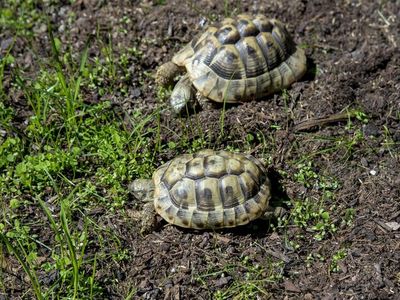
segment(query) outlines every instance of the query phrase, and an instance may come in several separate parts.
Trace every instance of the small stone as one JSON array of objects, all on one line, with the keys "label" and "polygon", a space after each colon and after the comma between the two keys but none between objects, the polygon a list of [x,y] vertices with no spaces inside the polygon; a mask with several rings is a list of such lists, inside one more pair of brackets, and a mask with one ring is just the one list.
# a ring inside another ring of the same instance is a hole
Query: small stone
[{"label": "small stone", "polygon": [[377,175],[377,171],[372,169],[372,171],[371,169],[369,173],[373,176]]},{"label": "small stone", "polygon": [[397,222],[386,222],[385,225],[393,231],[395,231],[399,229],[400,229],[400,224]]},{"label": "small stone", "polygon": [[236,251],[235,247],[231,246],[228,246],[227,250],[226,248],[226,253],[230,255],[232,255],[236,253]]},{"label": "small stone", "polygon": [[38,34],[42,34],[46,32],[47,30],[47,25],[43,23],[41,24],[37,24],[33,29],[34,32]]},{"label": "small stone", "polygon": [[141,94],[141,90],[139,88],[135,88],[132,92],[132,97],[135,97],[136,98],[140,96]]},{"label": "small stone", "polygon": [[368,162],[364,156],[363,158],[362,156],[361,161],[362,166],[367,167],[368,167]]},{"label": "small stone", "polygon": [[66,28],[65,24],[61,24],[58,29],[59,34],[60,33],[64,33]]},{"label": "small stone", "polygon": [[1,50],[5,50],[9,48],[13,42],[13,38],[7,38],[9,39],[5,39],[1,41],[0,46]]},{"label": "small stone", "polygon": [[304,300],[313,300],[314,299],[312,295],[313,294],[307,293],[304,295]]},{"label": "small stone", "polygon": [[214,284],[215,287],[220,288],[228,284],[232,281],[232,277],[230,276],[226,276],[228,277],[222,277],[215,281]]}]

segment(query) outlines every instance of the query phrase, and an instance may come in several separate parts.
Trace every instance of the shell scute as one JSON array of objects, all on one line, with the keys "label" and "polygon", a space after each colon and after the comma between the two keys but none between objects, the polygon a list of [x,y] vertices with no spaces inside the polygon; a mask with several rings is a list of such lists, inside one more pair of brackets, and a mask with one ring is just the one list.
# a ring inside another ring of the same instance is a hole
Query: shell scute
[{"label": "shell scute", "polygon": [[233,44],[234,44],[240,40],[241,36],[239,32],[235,26],[231,24],[228,24],[223,26],[214,33],[214,35],[217,39],[222,45]]},{"label": "shell scute", "polygon": [[190,207],[195,207],[196,203],[196,197],[195,190],[196,188],[195,181],[189,178],[183,178],[173,186],[170,191],[171,202],[176,206],[184,209],[188,209]]},{"label": "shell scute", "polygon": [[225,161],[226,161],[223,157],[216,155],[213,155],[206,157],[204,161],[205,172],[205,176],[219,178],[226,174],[226,168]]},{"label": "shell scute", "polygon": [[243,172],[239,177],[239,183],[246,199],[249,199],[253,197],[258,193],[259,189],[259,183],[257,179],[255,180],[253,176],[248,172]]},{"label": "shell scute", "polygon": [[167,171],[163,173],[161,180],[166,184],[169,189],[177,182],[183,177],[186,171],[186,167],[182,160],[175,160],[171,162],[167,168]]},{"label": "shell scute", "polygon": [[268,71],[268,66],[266,60],[262,51],[257,41],[256,37],[252,36],[253,37],[248,37],[243,39],[239,42],[236,45],[245,69],[246,76],[243,78],[254,78]]},{"label": "shell scute", "polygon": [[223,200],[223,207],[226,208],[231,208],[243,203],[245,200],[245,195],[244,195],[237,176],[231,175],[229,175],[222,178],[221,177],[220,184],[220,193]]},{"label": "shell scute", "polygon": [[256,35],[260,32],[256,25],[251,21],[246,19],[239,19],[237,23],[237,29],[241,37],[255,36]]},{"label": "shell scute", "polygon": [[269,19],[262,15],[259,15],[254,18],[253,22],[260,32],[271,32],[273,28],[273,24],[269,21]]},{"label": "shell scute", "polygon": [[202,157],[196,157],[186,163],[186,176],[193,179],[197,179],[203,177],[204,177],[205,170],[204,165],[204,161]]},{"label": "shell scute", "polygon": [[245,208],[244,205],[239,205],[234,208],[235,214],[235,219],[238,225],[239,224],[245,224],[249,222],[250,220],[248,214],[248,213]]},{"label": "shell scute", "polygon": [[236,46],[228,45],[226,46],[222,46],[217,53],[212,61],[209,65],[209,68],[216,74],[220,77],[225,79],[234,80],[244,78],[246,75],[245,63],[241,57],[241,54]]},{"label": "shell scute", "polygon": [[226,161],[226,165],[227,171],[228,174],[237,175],[241,174],[243,171],[243,166],[240,160],[232,158]]},{"label": "shell scute", "polygon": [[204,213],[197,211],[193,211],[193,213],[191,217],[191,223],[192,227],[197,229],[201,229],[205,228],[208,220],[208,214],[207,217],[205,217]]},{"label": "shell scute", "polygon": [[200,211],[211,211],[217,208],[222,207],[222,200],[219,193],[218,186],[218,179],[214,178],[210,178],[206,177],[207,178],[199,179],[196,183],[195,194],[196,192],[196,208]]}]

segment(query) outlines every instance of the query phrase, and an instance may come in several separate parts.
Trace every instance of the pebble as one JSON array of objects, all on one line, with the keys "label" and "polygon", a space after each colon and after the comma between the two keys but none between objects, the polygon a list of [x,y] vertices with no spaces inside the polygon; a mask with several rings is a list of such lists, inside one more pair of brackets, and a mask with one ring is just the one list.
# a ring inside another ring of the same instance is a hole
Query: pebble
[{"label": "pebble", "polygon": [[43,24],[37,24],[33,29],[34,32],[38,34],[42,34],[46,32],[47,30],[47,25],[42,23]]},{"label": "pebble", "polygon": [[135,88],[132,92],[132,97],[136,98],[140,96],[141,94],[141,90],[139,88]]},{"label": "pebble", "polygon": [[361,160],[361,165],[365,167],[368,167],[368,162],[365,157],[362,157]]},{"label": "pebble", "polygon": [[10,38],[2,40],[0,46],[1,50],[5,50],[9,48],[9,47],[12,43],[13,42],[13,38]]},{"label": "pebble", "polygon": [[307,293],[304,295],[304,300],[313,300],[314,299],[312,295],[313,294]]},{"label": "pebble", "polygon": [[222,287],[228,284],[233,280],[231,276],[226,276],[228,277],[222,277],[218,279],[214,282],[214,286],[218,288]]}]

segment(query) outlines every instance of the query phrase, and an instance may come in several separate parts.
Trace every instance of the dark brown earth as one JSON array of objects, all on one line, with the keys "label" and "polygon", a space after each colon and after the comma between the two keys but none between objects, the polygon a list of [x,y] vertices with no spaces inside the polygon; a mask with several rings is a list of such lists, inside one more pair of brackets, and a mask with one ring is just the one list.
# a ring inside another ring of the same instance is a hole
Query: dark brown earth
[{"label": "dark brown earth", "polygon": [[[400,299],[400,233],[386,224],[400,221],[400,3],[396,1],[283,1],[228,1],[229,14],[234,15],[242,12],[259,13],[278,18],[286,23],[296,42],[305,46],[310,71],[302,81],[294,84],[284,96],[278,94],[261,101],[230,107],[225,111],[224,130],[221,136],[220,108],[202,111],[196,116],[178,120],[168,115],[162,117],[162,142],[180,141],[185,126],[191,122],[198,126],[215,149],[230,147],[251,151],[255,156],[267,156],[259,151],[263,135],[270,148],[272,174],[280,172],[286,176],[272,176],[283,190],[282,195],[290,199],[319,201],[323,191],[312,186],[307,187],[293,179],[302,158],[312,158],[314,172],[338,181],[339,187],[327,204],[338,231],[317,242],[310,231],[291,225],[274,230],[265,230],[267,224],[260,222],[234,230],[213,232],[196,232],[162,224],[156,232],[143,237],[139,235],[136,225],[123,216],[96,214],[98,224],[108,227],[120,236],[123,247],[131,249],[129,261],[102,263],[98,265],[96,279],[105,288],[107,298],[118,299],[127,294],[133,286],[138,288],[136,297],[146,299],[209,299],[217,289],[225,289],[235,280],[244,280],[249,266],[261,266],[263,278],[275,274],[281,277],[263,283],[263,287],[273,299]],[[43,7],[49,11],[54,28],[64,45],[70,45],[78,53],[82,50],[89,36],[97,31],[105,40],[111,35],[115,51],[134,46],[143,52],[142,59],[134,60],[130,71],[134,75],[127,95],[116,90],[113,95],[99,96],[88,90],[86,96],[88,103],[112,98],[117,112],[131,113],[135,108],[149,114],[158,107],[154,82],[145,72],[153,74],[157,66],[171,58],[176,51],[196,34],[205,20],[224,18],[224,1],[168,1],[162,6],[149,1],[80,1],[71,5]],[[332,116],[353,109],[364,112],[368,118],[366,125],[354,117],[349,128],[347,121],[335,122],[297,132],[295,125],[305,120]],[[44,32],[31,46],[18,39],[13,53],[33,74],[37,67],[30,57],[29,46],[45,56],[49,53],[48,37]],[[333,272],[330,267],[335,253],[345,248],[347,256],[339,262],[339,271]],[[354,208],[354,220],[349,226],[342,222],[348,208]],[[158,160],[165,161],[175,156],[178,150],[171,150]],[[199,131],[188,131],[188,140],[192,141],[200,137]],[[24,104],[17,101],[15,105],[24,121]],[[67,20],[70,12],[76,13],[76,21],[70,25]],[[94,45],[90,51],[93,56],[100,50]],[[199,280],[198,275],[215,273]],[[250,142],[247,137],[250,132],[255,136]],[[8,296],[19,295],[18,289]],[[342,140],[349,146],[339,146]],[[261,293],[259,299],[268,298]],[[95,246],[87,252],[96,251]]]}]

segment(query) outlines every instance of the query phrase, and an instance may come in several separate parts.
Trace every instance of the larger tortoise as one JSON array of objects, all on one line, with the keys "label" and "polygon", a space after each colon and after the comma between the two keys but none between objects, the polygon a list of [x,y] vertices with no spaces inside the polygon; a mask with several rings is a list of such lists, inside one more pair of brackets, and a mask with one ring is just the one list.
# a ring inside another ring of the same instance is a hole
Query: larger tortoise
[{"label": "larger tortoise", "polygon": [[152,179],[136,179],[129,187],[136,198],[146,201],[144,212],[140,217],[142,224],[142,232],[147,232],[153,228],[155,223],[155,213],[159,214],[168,222],[181,227],[200,229],[212,229],[233,227],[245,224],[264,215],[269,218],[273,213],[269,207],[270,193],[270,182],[263,164],[251,155],[206,149],[193,154],[187,154],[181,155],[164,164],[155,171]]},{"label": "larger tortoise", "polygon": [[270,19],[262,15],[253,16],[242,14],[234,18],[226,18],[218,26],[210,26],[201,34],[196,37],[173,57],[171,61],[164,64],[157,70],[156,81],[159,85],[168,85],[176,75],[185,70],[188,72],[179,81],[172,92],[170,100],[173,110],[178,113],[184,112],[186,105],[193,103],[194,91],[198,91],[197,96],[204,97],[217,102],[238,103],[262,98],[277,91],[288,87],[303,76],[306,70],[306,58],[303,50],[296,45],[283,24],[275,19]]}]

